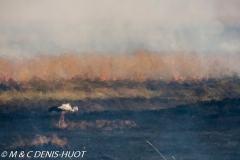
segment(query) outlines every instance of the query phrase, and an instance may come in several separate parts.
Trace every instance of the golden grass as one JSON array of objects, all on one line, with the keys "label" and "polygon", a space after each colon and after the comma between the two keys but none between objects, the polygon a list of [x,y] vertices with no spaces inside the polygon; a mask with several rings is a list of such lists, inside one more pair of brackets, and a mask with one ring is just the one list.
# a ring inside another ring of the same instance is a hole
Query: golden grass
[{"label": "golden grass", "polygon": [[[18,92],[16,91],[6,91],[0,93],[0,102],[7,103],[7,102],[16,101],[32,100],[36,101],[43,100],[66,100],[73,101],[78,100],[99,99],[103,100],[107,99],[118,98],[135,98],[139,97],[149,99],[155,97],[169,98],[171,99],[191,101],[191,102],[198,101],[220,100],[221,99],[226,98],[222,89],[208,89],[204,94],[200,96],[195,94],[196,93],[192,90],[159,90],[153,91],[143,87],[137,88],[120,88],[116,89],[110,88],[95,88],[91,89],[91,92],[79,91],[66,91],[68,90],[61,91],[45,92],[47,93],[35,91]],[[236,91],[239,92],[239,90]]]},{"label": "golden grass", "polygon": [[[240,83],[236,78],[235,80],[230,78],[230,79],[214,81],[215,82],[189,82],[187,88],[183,83],[173,84],[169,84],[165,83],[162,87],[159,88],[158,83],[152,82],[119,81],[90,81],[78,79],[73,79],[68,81],[62,80],[63,81],[50,82],[38,79],[33,80],[29,82],[24,83],[20,83],[19,88],[15,89],[13,88],[7,91],[0,90],[0,102],[2,103],[18,101],[31,100],[37,101],[42,100],[65,100],[74,101],[78,100],[99,99],[103,100],[107,99],[120,98],[137,98],[137,97],[149,99],[154,97],[158,97],[172,99],[188,101],[194,102],[195,101],[199,101],[220,100],[224,98],[234,98],[239,97],[240,93]],[[10,83],[5,82],[7,87]]]},{"label": "golden grass", "polygon": [[161,91],[154,91],[148,90],[145,88],[130,89],[128,88],[122,88],[115,90],[111,88],[95,88],[97,89],[92,89],[91,92],[77,91],[66,91],[48,92],[46,93],[34,91],[20,92],[7,91],[0,93],[0,101],[5,102],[7,102],[17,100],[48,100],[52,99],[57,100],[77,100],[96,99],[105,99],[122,97],[129,98],[141,97],[145,98],[149,98],[159,96],[161,95]]}]

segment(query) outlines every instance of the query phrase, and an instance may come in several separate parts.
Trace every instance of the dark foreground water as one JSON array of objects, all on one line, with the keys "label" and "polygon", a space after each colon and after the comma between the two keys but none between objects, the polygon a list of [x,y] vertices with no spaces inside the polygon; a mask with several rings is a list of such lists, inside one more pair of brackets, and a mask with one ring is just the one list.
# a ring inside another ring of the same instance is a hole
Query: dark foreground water
[{"label": "dark foreground water", "polygon": [[[59,156],[52,159],[69,159],[126,160],[140,160],[163,159],[152,146],[145,141],[148,141],[156,147],[166,159],[209,159],[213,160],[228,159],[240,159],[240,99],[227,99],[218,102],[212,101],[185,105],[167,109],[134,111],[129,110],[121,111],[107,111],[83,113],[78,117],[74,114],[67,114],[66,117],[67,128],[60,128],[56,125],[58,121],[59,115],[55,114],[50,114],[42,112],[39,114],[37,109],[20,112],[1,113],[0,152],[8,151],[8,158],[11,151],[18,151],[15,159],[43,159],[37,154],[35,158],[36,151],[59,151],[60,154],[67,151],[87,151],[82,158]],[[25,154],[24,158],[19,158],[19,154],[23,150]],[[26,153],[30,151],[34,151],[29,154],[33,158],[27,158]],[[0,157],[0,159],[9,159]]]}]

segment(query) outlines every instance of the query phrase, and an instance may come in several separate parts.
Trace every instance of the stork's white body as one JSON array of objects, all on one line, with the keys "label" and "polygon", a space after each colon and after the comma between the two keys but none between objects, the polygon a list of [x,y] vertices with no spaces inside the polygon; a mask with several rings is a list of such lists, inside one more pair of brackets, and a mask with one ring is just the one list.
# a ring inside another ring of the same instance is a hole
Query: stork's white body
[{"label": "stork's white body", "polygon": [[69,103],[66,104],[63,104],[57,108],[64,110],[62,111],[65,111],[74,112],[78,110],[76,107],[73,107],[73,109]]},{"label": "stork's white body", "polygon": [[59,112],[61,112],[61,115],[59,121],[59,125],[62,123],[64,123],[64,116],[65,112],[77,112],[78,114],[78,108],[77,106],[73,107],[68,103],[66,104],[62,104],[61,106],[57,106],[49,108],[48,111],[50,112],[54,111]]}]

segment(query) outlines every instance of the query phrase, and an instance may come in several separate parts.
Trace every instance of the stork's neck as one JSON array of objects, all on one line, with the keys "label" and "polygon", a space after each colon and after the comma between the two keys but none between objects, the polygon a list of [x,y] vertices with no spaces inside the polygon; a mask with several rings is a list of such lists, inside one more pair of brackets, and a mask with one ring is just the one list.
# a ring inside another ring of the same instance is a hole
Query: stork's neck
[{"label": "stork's neck", "polygon": [[72,110],[72,112],[78,111],[78,107],[73,107]]}]

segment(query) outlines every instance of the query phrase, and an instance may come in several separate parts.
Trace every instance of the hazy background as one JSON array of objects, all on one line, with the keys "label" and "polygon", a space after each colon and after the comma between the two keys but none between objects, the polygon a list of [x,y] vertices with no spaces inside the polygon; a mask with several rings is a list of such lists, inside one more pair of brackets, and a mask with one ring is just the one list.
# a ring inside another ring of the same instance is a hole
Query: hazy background
[{"label": "hazy background", "polygon": [[143,49],[160,52],[176,52],[180,51],[205,53],[239,53],[240,49],[240,1],[236,0],[142,0],[133,0],[129,1],[125,0],[103,0],[99,1],[95,0],[70,0],[66,1],[60,0],[43,0],[39,1],[33,0],[10,1],[6,0],[0,0],[0,57],[27,57],[39,54],[45,54],[56,55],[64,53],[105,52],[117,53],[130,52],[136,49]]}]

